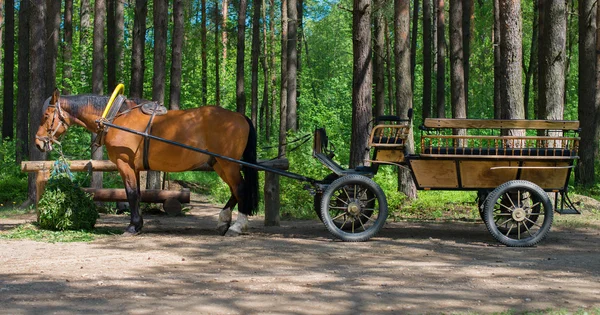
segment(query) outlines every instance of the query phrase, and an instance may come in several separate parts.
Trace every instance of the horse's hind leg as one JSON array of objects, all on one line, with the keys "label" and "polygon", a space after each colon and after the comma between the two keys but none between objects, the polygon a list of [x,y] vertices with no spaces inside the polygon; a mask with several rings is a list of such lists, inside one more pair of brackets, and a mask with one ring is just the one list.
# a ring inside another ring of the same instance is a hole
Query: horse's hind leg
[{"label": "horse's hind leg", "polygon": [[143,226],[143,219],[139,211],[140,190],[139,183],[139,173],[134,171],[127,163],[118,160],[117,164],[120,174],[123,179],[130,208],[131,218],[129,226],[125,230],[125,235],[134,235],[140,232]]},{"label": "horse's hind leg", "polygon": [[[238,216],[235,223],[227,229],[225,235],[230,236],[237,236],[247,229],[248,223],[248,214],[242,212],[244,205],[242,204],[243,180],[240,171],[240,167],[238,164],[217,159],[218,162],[214,165],[214,168],[222,179],[228,184],[232,192],[232,196],[221,213],[222,214],[226,212],[224,216],[228,215],[229,220],[231,220],[231,212],[237,200],[238,205]],[[233,203],[229,203],[233,201]]]},{"label": "horse's hind leg", "polygon": [[221,166],[221,163],[217,163],[213,165],[215,171],[224,182],[227,183],[230,188],[232,194],[228,201],[220,212],[216,229],[220,235],[225,235],[231,225],[232,219],[232,209],[236,206],[237,202],[233,189],[229,183],[227,179],[227,175]]}]

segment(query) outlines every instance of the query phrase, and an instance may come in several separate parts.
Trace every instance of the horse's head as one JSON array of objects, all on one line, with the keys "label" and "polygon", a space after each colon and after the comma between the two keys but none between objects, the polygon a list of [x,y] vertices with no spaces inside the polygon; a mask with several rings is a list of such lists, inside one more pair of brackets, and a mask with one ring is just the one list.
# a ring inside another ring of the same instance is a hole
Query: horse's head
[{"label": "horse's head", "polygon": [[44,104],[43,111],[44,111],[40,125],[36,134],[35,141],[36,147],[43,152],[53,150],[52,143],[60,143],[57,139],[67,130],[69,125],[66,120],[64,111],[61,108],[59,100],[60,95],[57,88],[53,93],[53,94]]}]

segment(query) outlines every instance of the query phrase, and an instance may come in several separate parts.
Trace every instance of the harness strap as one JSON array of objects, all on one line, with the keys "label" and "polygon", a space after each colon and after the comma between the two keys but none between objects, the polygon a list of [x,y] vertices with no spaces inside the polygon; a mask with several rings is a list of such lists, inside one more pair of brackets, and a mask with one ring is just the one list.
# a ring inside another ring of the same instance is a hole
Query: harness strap
[{"label": "harness strap", "polygon": [[149,135],[151,131],[153,120],[156,114],[156,110],[160,104],[156,103],[155,104],[154,109],[151,116],[150,116],[145,132],[146,136],[144,136],[144,140],[143,159],[143,165],[145,170],[150,170],[150,168],[148,158],[149,149],[150,143],[150,138],[146,135]]}]

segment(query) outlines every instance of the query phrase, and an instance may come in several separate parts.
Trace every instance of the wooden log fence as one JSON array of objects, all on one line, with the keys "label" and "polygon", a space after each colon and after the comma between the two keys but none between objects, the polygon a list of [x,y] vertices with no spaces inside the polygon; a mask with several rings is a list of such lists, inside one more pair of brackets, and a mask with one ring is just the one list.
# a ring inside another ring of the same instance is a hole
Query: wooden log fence
[{"label": "wooden log fence", "polygon": [[[178,191],[172,190],[147,190],[141,189],[141,202],[154,203],[163,203],[164,210],[171,214],[180,213],[182,208],[181,203],[190,203],[190,193],[189,189],[183,189]],[[270,226],[279,225],[280,216],[279,213],[280,204],[279,195],[279,175],[268,172],[266,172],[264,189],[265,201],[265,225]],[[24,172],[32,172],[36,173],[36,188],[37,196],[36,205],[43,193],[51,171],[54,166],[55,161],[25,161],[21,163],[21,170]],[[109,172],[118,170],[116,165],[112,162],[108,160],[73,160],[69,162],[69,169],[73,172],[90,172],[94,171]],[[125,189],[112,189],[104,188],[100,189],[88,188],[84,188],[85,191],[93,195],[94,201],[127,201]],[[283,170],[288,170],[290,162],[286,159],[276,159],[274,160],[259,160],[258,163],[268,167]],[[205,165],[194,171],[213,171],[212,167]]]}]

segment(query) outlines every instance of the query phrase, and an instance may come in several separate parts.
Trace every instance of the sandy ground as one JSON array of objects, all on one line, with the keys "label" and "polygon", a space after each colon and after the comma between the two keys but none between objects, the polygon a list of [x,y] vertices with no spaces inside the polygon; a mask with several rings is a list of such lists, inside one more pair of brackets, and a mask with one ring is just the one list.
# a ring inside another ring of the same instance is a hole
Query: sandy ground
[{"label": "sandy ground", "polygon": [[[489,235],[483,223],[414,223],[410,222],[388,223],[378,236],[365,243],[345,243],[333,239],[321,222],[309,220],[283,221],[280,227],[263,227],[262,217],[252,217],[249,234],[234,238],[217,236],[214,230],[219,208],[196,199],[190,213],[182,218],[146,214],[144,233],[136,237],[106,236],[89,243],[47,243],[19,240],[0,240],[0,313],[13,314],[55,313],[60,314],[237,314],[260,313],[293,314],[458,313],[470,312],[481,313],[554,309],[573,310],[600,307],[600,230],[598,226],[574,228],[552,228],[546,240],[534,248],[508,248],[499,244]],[[128,224],[128,216],[103,215],[97,225],[122,229]],[[0,232],[34,218],[0,219]]]}]

